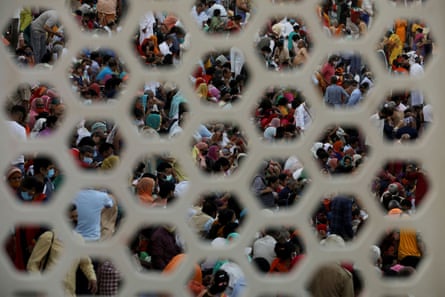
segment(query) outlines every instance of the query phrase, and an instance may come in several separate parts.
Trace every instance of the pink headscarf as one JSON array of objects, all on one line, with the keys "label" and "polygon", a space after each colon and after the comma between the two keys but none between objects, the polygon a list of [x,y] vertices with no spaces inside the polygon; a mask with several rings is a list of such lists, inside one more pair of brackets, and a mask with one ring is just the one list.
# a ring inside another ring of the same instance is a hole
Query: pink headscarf
[{"label": "pink headscarf", "polygon": [[274,127],[276,128],[280,126],[280,119],[276,117],[274,118],[273,118],[269,124],[270,127]]},{"label": "pink headscarf", "polygon": [[211,145],[213,146],[210,146],[208,151],[207,156],[214,161],[218,160],[219,156],[219,146],[215,145]]}]

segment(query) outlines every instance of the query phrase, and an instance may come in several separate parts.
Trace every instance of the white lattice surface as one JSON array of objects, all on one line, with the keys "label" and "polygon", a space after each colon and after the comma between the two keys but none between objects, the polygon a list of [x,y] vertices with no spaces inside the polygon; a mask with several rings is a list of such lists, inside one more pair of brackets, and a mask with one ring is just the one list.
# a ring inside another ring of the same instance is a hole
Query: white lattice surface
[{"label": "white lattice surface", "polygon": [[[418,8],[394,8],[385,0],[377,1],[378,14],[369,33],[362,39],[352,42],[337,41],[325,38],[315,14],[316,0],[306,0],[293,4],[274,6],[265,0],[255,1],[256,11],[243,33],[232,38],[209,36],[198,30],[190,16],[192,1],[143,1],[129,0],[129,10],[122,24],[123,30],[112,38],[101,37],[95,38],[80,32],[63,1],[41,0],[23,1],[2,1],[0,7],[2,29],[18,7],[34,5],[58,9],[69,36],[69,54],[57,63],[52,72],[42,72],[19,70],[4,47],[0,48],[0,83],[3,100],[22,82],[43,81],[52,83],[62,95],[68,109],[66,121],[52,138],[19,143],[1,125],[0,168],[5,169],[18,152],[44,152],[50,154],[66,173],[66,181],[51,202],[43,207],[27,207],[14,201],[5,185],[1,183],[0,218],[0,239],[4,239],[16,223],[46,223],[56,227],[65,243],[66,250],[60,264],[42,277],[18,274],[11,268],[5,255],[0,255],[0,296],[11,296],[18,291],[42,291],[53,297],[63,296],[61,282],[72,260],[82,255],[110,257],[124,276],[125,282],[119,296],[132,297],[141,292],[158,291],[170,292],[176,296],[187,296],[183,286],[194,263],[209,255],[227,256],[239,263],[246,274],[248,287],[245,296],[252,297],[279,292],[295,296],[306,296],[304,289],[305,283],[320,263],[336,259],[353,260],[364,274],[365,290],[364,296],[377,296],[411,294],[417,297],[443,296],[445,267],[443,252],[445,245],[441,232],[443,211],[445,204],[441,195],[445,188],[441,183],[445,161],[442,145],[445,136],[442,130],[444,104],[442,86],[444,59],[443,54],[445,1],[429,0],[425,6]],[[323,105],[311,83],[311,74],[330,52],[351,48],[360,51],[369,61],[378,82],[373,93],[360,108],[351,112],[329,110]],[[157,143],[143,139],[132,128],[129,112],[133,96],[145,80],[172,80],[179,84],[189,102],[191,113],[184,132],[177,139]],[[122,56],[130,70],[131,76],[125,95],[120,98],[117,104],[102,106],[85,106],[72,94],[67,76],[72,56],[86,46],[95,47],[100,45],[112,47]],[[249,120],[252,108],[266,87],[273,85],[295,86],[302,90],[316,112],[315,122],[308,134],[294,143],[266,145],[260,141],[256,129]],[[200,105],[189,82],[189,75],[194,69],[199,58],[214,48],[228,48],[235,45],[243,50],[251,73],[250,83],[242,101],[229,112]],[[434,59],[426,69],[426,75],[418,80],[395,78],[384,71],[373,49],[388,27],[397,16],[426,19],[433,32],[438,50]],[[431,188],[423,206],[415,216],[404,220],[393,220],[383,216],[369,191],[369,184],[376,171],[388,160],[404,158],[418,160],[429,173]],[[192,190],[173,207],[165,210],[148,211],[137,206],[127,189],[128,176],[137,159],[145,155],[169,151],[178,158],[189,174]],[[224,179],[207,177],[198,172],[190,157],[190,141],[194,130],[199,124],[214,119],[239,122],[249,137],[249,153],[244,166],[236,175]],[[367,120],[390,89],[422,88],[434,109],[434,125],[420,141],[412,145],[394,146],[384,143]],[[285,73],[267,72],[257,57],[253,44],[254,35],[268,17],[277,14],[290,14],[304,17],[315,41],[310,60],[300,71]],[[183,57],[183,65],[175,69],[154,71],[142,68],[135,55],[130,40],[141,16],[149,11],[174,11],[192,34],[192,46]],[[214,250],[206,243],[198,241],[185,223],[186,210],[199,194],[207,190],[229,190],[236,193],[250,212],[241,230],[242,238],[227,250]],[[266,217],[261,213],[255,197],[249,192],[249,184],[263,158],[287,156],[297,153],[311,174],[313,181],[301,202],[293,210]],[[69,203],[79,189],[92,185],[109,187],[124,206],[127,215],[125,221],[111,241],[82,247],[72,241],[64,213]],[[82,116],[97,117],[115,119],[119,123],[127,142],[127,150],[118,169],[108,176],[80,171],[71,160],[66,144],[73,128]],[[370,221],[357,240],[343,250],[326,251],[317,243],[308,223],[309,214],[324,193],[334,190],[358,194],[370,214]],[[310,148],[325,126],[334,123],[352,123],[362,129],[370,139],[372,150],[369,158],[357,176],[327,179],[321,175],[311,155]],[[127,244],[140,225],[155,223],[175,223],[187,242],[187,261],[171,276],[148,275],[136,273],[129,259]],[[265,277],[257,273],[244,256],[244,247],[250,245],[253,235],[261,226],[285,223],[299,227],[307,247],[307,256],[300,266],[289,275],[277,277]],[[369,246],[377,242],[383,231],[394,226],[414,227],[422,233],[427,249],[427,255],[415,276],[408,280],[383,280],[376,276],[368,257]]]}]

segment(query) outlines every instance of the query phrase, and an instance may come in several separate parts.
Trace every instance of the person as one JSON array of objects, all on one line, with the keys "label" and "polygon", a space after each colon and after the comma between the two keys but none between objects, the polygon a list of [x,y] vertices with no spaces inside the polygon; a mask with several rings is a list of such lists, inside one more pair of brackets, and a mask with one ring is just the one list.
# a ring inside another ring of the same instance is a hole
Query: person
[{"label": "person", "polygon": [[324,264],[320,267],[319,267],[309,283],[308,288],[309,291],[313,297],[353,297],[355,296],[354,292],[353,279],[351,272],[344,268],[338,263],[327,263],[329,264]]},{"label": "person", "polygon": [[221,269],[217,271],[212,275],[211,280],[209,286],[198,295],[198,297],[226,297],[228,296],[224,293],[227,288],[229,285],[230,278],[228,273],[225,271]]},{"label": "person", "polygon": [[[9,113],[10,119],[5,122],[8,129],[14,138],[15,137],[18,141],[27,141],[27,135],[25,127],[22,124],[25,120],[27,114],[26,110],[23,106],[19,105],[14,105],[11,109]],[[24,154],[20,154],[17,158],[10,163],[21,170],[24,175],[25,172],[24,166],[25,158]]]},{"label": "person", "polygon": [[148,253],[151,257],[152,269],[162,271],[165,267],[171,260],[175,256],[182,253],[181,247],[177,245],[175,233],[176,227],[167,225],[163,225],[155,228],[151,234],[150,239],[151,244],[148,247]]},{"label": "person", "polygon": [[58,24],[58,14],[56,10],[47,10],[40,14],[31,24],[31,44],[33,49],[34,57],[34,61],[36,64],[40,63],[46,52],[46,44],[47,34],[52,34],[57,36],[63,39],[63,34],[60,32],[54,29]]},{"label": "person", "polygon": [[40,156],[33,159],[33,165],[34,177],[44,185],[43,193],[45,194],[47,200],[51,199],[52,196],[55,190],[55,187],[52,180],[55,176],[55,171],[56,173],[55,167],[52,160],[46,157]]},{"label": "person", "polygon": [[330,78],[330,84],[326,89],[324,96],[324,103],[330,106],[339,107],[346,103],[350,96],[349,95],[345,90],[345,89],[337,84],[338,78],[334,75],[333,74]]},{"label": "person", "polygon": [[146,205],[151,206],[152,206],[155,200],[153,196],[153,192],[155,183],[154,179],[147,177],[143,177],[137,182],[136,189],[137,195],[139,199],[140,202]]},{"label": "person", "polygon": [[352,209],[353,201],[351,197],[341,196],[335,196],[331,201],[330,205],[331,211],[331,217],[329,227],[330,234],[335,234],[343,238],[345,241],[353,239],[354,233],[352,227]]},{"label": "person", "polygon": [[113,207],[113,201],[109,194],[105,192],[94,189],[84,189],[78,192],[73,202],[76,206],[78,215],[77,225],[75,229],[87,242],[92,241],[99,241],[101,234],[101,225],[100,227],[102,209]]},{"label": "person", "polygon": [[120,8],[119,5],[121,1],[122,0],[98,0],[96,4],[96,8],[98,17],[98,19],[100,26],[107,26],[116,22],[117,18],[117,13]]},{"label": "person", "polygon": [[20,169],[16,167],[10,167],[6,174],[6,179],[10,188],[13,191],[11,192],[17,195],[23,178],[23,177],[22,173]]},{"label": "person", "polygon": [[99,264],[97,271],[98,284],[97,285],[97,291],[98,295],[103,296],[118,296],[118,293],[121,280],[121,276],[120,272],[116,268],[111,261],[106,260]]},{"label": "person", "polygon": [[354,106],[358,104],[363,100],[363,96],[365,95],[369,88],[369,84],[367,82],[363,82],[365,83],[360,84],[358,88],[354,89],[351,94],[346,104],[348,107]]},{"label": "person", "polygon": [[[64,249],[64,245],[54,230],[50,231],[47,231],[40,235],[33,249],[27,264],[27,271],[34,274],[43,272],[50,269],[57,264],[60,259]],[[75,297],[76,283],[76,270],[80,268],[88,280],[88,288],[93,295],[97,292],[97,281],[95,272],[90,257],[77,259],[72,263],[68,272],[63,281],[64,292],[66,297]],[[73,234],[76,241],[83,242],[82,238],[79,234],[74,232]],[[45,263],[44,267],[41,266]]]}]

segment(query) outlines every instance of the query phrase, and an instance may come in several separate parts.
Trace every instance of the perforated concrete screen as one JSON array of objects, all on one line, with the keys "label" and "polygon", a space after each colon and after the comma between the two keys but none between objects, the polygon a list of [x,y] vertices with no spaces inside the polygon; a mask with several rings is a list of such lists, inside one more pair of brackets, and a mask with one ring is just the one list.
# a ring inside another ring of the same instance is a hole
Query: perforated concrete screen
[{"label": "perforated concrete screen", "polygon": [[[59,265],[43,276],[16,273],[1,250],[0,260],[0,296],[17,296],[21,292],[40,292],[52,297],[64,296],[61,283],[72,261],[84,255],[112,259],[125,279],[119,296],[133,297],[142,292],[168,292],[175,296],[189,296],[184,286],[195,264],[207,256],[227,257],[237,262],[246,274],[247,289],[244,296],[253,297],[280,294],[288,296],[307,296],[306,284],[319,265],[328,261],[349,260],[362,270],[365,288],[362,296],[443,296],[445,268],[443,230],[443,169],[445,165],[443,150],[444,134],[442,130],[445,105],[443,98],[444,34],[445,1],[429,0],[423,6],[395,7],[387,0],[375,0],[377,15],[368,34],[359,40],[347,41],[326,38],[316,15],[316,0],[289,1],[285,4],[274,4],[270,1],[252,1],[255,8],[248,25],[239,35],[210,36],[199,30],[190,16],[192,1],[143,1],[129,0],[127,13],[120,24],[122,30],[111,37],[97,36],[80,32],[65,1],[36,1],[2,1],[0,5],[0,20],[3,29],[19,7],[33,5],[57,9],[69,37],[67,54],[57,62],[51,71],[19,69],[4,46],[0,47],[0,81],[2,101],[22,82],[47,81],[54,85],[63,98],[68,110],[63,125],[52,137],[24,142],[17,141],[1,126],[0,167],[3,171],[19,152],[49,154],[63,169],[67,179],[51,202],[43,206],[31,207],[15,202],[5,184],[1,183],[0,218],[0,237],[3,242],[15,224],[45,224],[55,227],[66,247]],[[359,51],[371,65],[377,83],[371,95],[354,110],[335,110],[325,107],[312,82],[313,72],[330,53],[352,50]],[[130,105],[143,82],[152,81],[172,81],[180,86],[190,106],[190,115],[182,133],[177,138],[153,141],[139,136],[131,124]],[[130,75],[125,92],[114,104],[95,106],[82,105],[72,92],[67,76],[73,57],[85,47],[93,48],[112,47],[123,59]],[[314,119],[312,128],[294,142],[269,144],[262,141],[251,120],[252,110],[267,86],[292,86],[302,91],[312,106]],[[243,51],[251,74],[248,86],[240,101],[230,110],[217,109],[199,102],[189,79],[201,57],[216,49],[227,49],[234,46]],[[433,32],[436,46],[434,55],[421,78],[395,77],[384,70],[375,49],[390,24],[398,17],[426,20]],[[148,154],[161,154],[165,152],[175,155],[187,171],[191,185],[188,193],[169,208],[149,211],[137,205],[127,188],[129,174],[138,159]],[[415,215],[403,220],[385,217],[368,188],[375,174],[387,161],[396,159],[416,160],[428,173],[430,188],[423,205]],[[152,70],[142,67],[135,54],[131,40],[140,18],[147,11],[170,11],[176,13],[191,35],[191,48],[185,52],[178,67]],[[249,150],[241,170],[229,177],[207,176],[198,170],[190,157],[192,134],[199,124],[214,120],[238,123],[248,136]],[[108,188],[118,197],[126,212],[125,220],[111,240],[95,244],[81,245],[73,241],[64,215],[69,203],[79,189],[92,186]],[[236,194],[249,211],[240,231],[242,236],[228,248],[220,250],[212,248],[205,242],[198,241],[185,222],[188,209],[201,192],[229,190]],[[267,71],[258,57],[254,42],[255,35],[270,16],[288,14],[303,16],[314,40],[308,62],[301,68],[286,72]],[[402,144],[385,143],[368,120],[391,89],[421,89],[433,107],[434,123],[419,141]],[[117,122],[127,141],[126,150],[118,169],[107,175],[92,174],[79,170],[66,147],[72,130],[82,118],[99,117]],[[264,215],[249,188],[261,160],[297,155],[311,174],[312,183],[296,207],[269,215]],[[370,215],[369,223],[358,237],[343,249],[327,250],[318,244],[309,223],[310,215],[323,195],[331,192],[343,192],[357,195]],[[157,223],[175,224],[187,245],[187,259],[175,273],[168,276],[138,273],[133,267],[127,246],[139,227]],[[278,277],[261,276],[249,263],[244,253],[245,247],[250,245],[254,233],[265,225],[291,225],[298,228],[306,244],[306,257],[292,273]],[[361,170],[356,175],[325,177],[315,162],[310,149],[328,125],[352,125],[364,132],[371,151]],[[369,247],[377,243],[383,233],[393,227],[415,228],[421,233],[426,246],[426,256],[418,271],[410,279],[382,280],[375,272],[369,258]]]}]

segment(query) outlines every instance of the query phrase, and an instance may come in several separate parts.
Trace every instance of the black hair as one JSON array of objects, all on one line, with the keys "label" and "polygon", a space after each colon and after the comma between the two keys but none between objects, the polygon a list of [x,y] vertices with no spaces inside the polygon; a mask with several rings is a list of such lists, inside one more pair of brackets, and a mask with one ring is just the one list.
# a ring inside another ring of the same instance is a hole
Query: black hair
[{"label": "black hair", "polygon": [[157,167],[157,169],[156,169],[158,173],[163,172],[167,169],[172,168],[172,165],[170,163],[166,162],[161,162]]},{"label": "black hair", "polygon": [[36,173],[40,173],[40,169],[45,169],[54,163],[48,158],[46,157],[38,156],[40,157],[36,157],[33,161],[34,171],[35,175]]},{"label": "black hair", "polygon": [[110,148],[114,150],[114,145],[110,143],[105,142],[101,144],[100,145],[98,149],[98,150],[101,155],[105,152],[110,149]]}]

